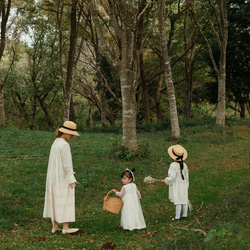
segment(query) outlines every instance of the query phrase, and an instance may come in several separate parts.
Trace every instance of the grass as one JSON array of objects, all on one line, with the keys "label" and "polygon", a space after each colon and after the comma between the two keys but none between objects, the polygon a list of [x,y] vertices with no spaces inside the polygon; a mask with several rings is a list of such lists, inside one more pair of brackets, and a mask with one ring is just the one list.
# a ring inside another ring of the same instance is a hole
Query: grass
[{"label": "grass", "polygon": [[[182,137],[178,142],[188,150],[188,157],[186,161],[190,172],[190,184],[189,197],[194,208],[188,215],[188,220],[175,223],[167,221],[175,212],[175,207],[168,199],[168,187],[157,184],[147,184],[143,182],[144,177],[149,175],[160,179],[166,177],[170,161],[167,152],[167,147],[177,142],[171,139],[169,130],[155,131],[142,131],[138,133],[138,142],[149,142],[150,154],[148,158],[129,162],[115,159],[112,154],[114,141],[121,141],[121,133],[81,133],[81,137],[76,137],[70,142],[76,176],[79,183],[76,190],[76,222],[70,225],[82,229],[81,234],[73,235],[51,234],[51,221],[42,217],[46,174],[48,158],[50,147],[54,140],[54,133],[35,131],[22,130],[14,128],[1,128],[0,135],[0,249],[101,249],[104,244],[108,242],[114,243],[117,249],[250,249],[249,235],[250,231],[249,216],[249,199],[250,129],[249,125],[235,124],[224,128],[217,127],[187,126],[181,130]],[[119,228],[120,215],[112,215],[102,210],[103,198],[110,189],[115,188],[120,189],[122,185],[120,175],[126,167],[136,169],[136,183],[142,194],[141,204],[147,226],[146,230],[125,231]]]}]

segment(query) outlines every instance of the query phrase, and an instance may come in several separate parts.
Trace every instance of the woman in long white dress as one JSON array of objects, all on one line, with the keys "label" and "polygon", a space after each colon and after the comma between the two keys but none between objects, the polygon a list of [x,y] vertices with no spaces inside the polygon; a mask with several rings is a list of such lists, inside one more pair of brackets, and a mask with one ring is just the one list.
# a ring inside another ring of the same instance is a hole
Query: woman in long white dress
[{"label": "woman in long white dress", "polygon": [[122,174],[121,176],[123,184],[124,184],[120,192],[118,190],[114,189],[112,190],[118,197],[122,198],[123,202],[123,206],[121,210],[121,227],[124,229],[132,231],[132,230],[137,229],[141,229],[146,228],[146,226],[141,206],[140,202],[141,196],[140,192],[137,188],[136,184],[132,182],[136,179],[135,178],[133,172],[128,169],[126,169]]},{"label": "woman in long white dress", "polygon": [[64,234],[77,232],[80,229],[76,228],[69,228],[69,222],[75,222],[75,187],[77,182],[74,176],[72,157],[70,147],[66,140],[70,140],[74,135],[80,136],[76,130],[77,125],[73,122],[67,120],[60,128],[56,130],[55,134],[56,138],[51,148],[50,153],[47,171],[45,199],[43,215],[44,218],[51,218],[52,224],[52,233],[55,233],[59,230],[58,223],[63,223],[63,227],[62,232]]}]

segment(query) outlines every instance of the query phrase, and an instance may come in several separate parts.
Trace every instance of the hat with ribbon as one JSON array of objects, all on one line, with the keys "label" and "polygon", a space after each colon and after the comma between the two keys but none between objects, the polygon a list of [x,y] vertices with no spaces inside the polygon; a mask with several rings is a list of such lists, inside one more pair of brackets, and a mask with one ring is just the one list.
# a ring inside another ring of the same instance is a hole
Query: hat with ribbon
[{"label": "hat with ribbon", "polygon": [[76,123],[75,123],[71,121],[65,121],[63,124],[58,130],[63,133],[73,135],[80,136],[78,132],[76,130],[77,126]]},{"label": "hat with ribbon", "polygon": [[176,161],[182,161],[186,159],[188,154],[187,153],[187,152],[184,147],[181,147],[183,146],[176,144],[178,145],[174,145],[168,148],[168,153],[171,158]]}]

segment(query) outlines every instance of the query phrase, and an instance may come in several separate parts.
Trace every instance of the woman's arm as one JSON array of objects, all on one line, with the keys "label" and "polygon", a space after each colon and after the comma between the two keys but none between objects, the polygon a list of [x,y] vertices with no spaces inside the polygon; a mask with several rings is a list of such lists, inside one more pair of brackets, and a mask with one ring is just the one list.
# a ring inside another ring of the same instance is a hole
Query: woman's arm
[{"label": "woman's arm", "polygon": [[[71,152],[69,144],[68,143],[64,145],[61,152],[62,156],[62,163],[66,176],[67,179],[69,184],[75,184],[77,182],[74,175],[75,174],[73,170],[73,165]],[[72,185],[71,186],[71,188],[73,188]]]}]

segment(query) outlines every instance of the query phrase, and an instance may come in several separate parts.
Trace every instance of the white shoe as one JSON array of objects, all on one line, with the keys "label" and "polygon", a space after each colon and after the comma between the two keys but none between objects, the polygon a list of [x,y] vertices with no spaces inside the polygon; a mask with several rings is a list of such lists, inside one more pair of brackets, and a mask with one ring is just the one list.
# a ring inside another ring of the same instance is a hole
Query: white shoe
[{"label": "white shoe", "polygon": [[63,228],[62,233],[63,234],[69,234],[74,233],[80,230],[77,228],[71,228],[67,230],[64,230]]},{"label": "white shoe", "polygon": [[57,231],[61,231],[63,229],[57,228],[52,228],[52,231],[51,231],[53,234],[57,232]]}]

